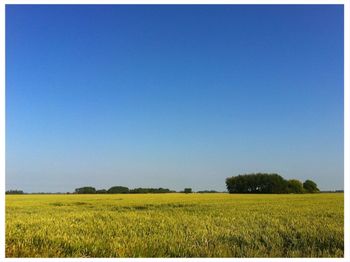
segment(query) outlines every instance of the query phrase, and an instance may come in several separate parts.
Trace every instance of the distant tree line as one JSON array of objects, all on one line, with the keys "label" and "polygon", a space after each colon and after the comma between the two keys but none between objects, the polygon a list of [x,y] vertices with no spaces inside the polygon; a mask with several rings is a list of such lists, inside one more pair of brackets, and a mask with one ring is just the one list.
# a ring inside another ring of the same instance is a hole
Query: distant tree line
[{"label": "distant tree line", "polygon": [[197,193],[220,193],[218,191],[212,190],[204,190],[200,191],[197,191]]},{"label": "distant tree line", "polygon": [[[24,191],[20,190],[10,190],[6,191],[6,194],[44,194],[42,195],[51,194],[127,194],[150,193],[176,193],[177,191],[168,189],[166,188],[139,188],[129,189],[128,187],[120,186],[114,186],[107,190],[105,189],[97,189],[94,187],[89,186],[85,186],[85,187],[78,188],[77,187],[73,193],[69,192],[61,193],[63,192],[45,192],[25,193]],[[218,191],[212,190],[205,190],[201,191],[197,191],[197,193],[219,193]],[[193,193],[192,188],[186,188],[182,191],[178,191],[180,193]]]},{"label": "distant tree line", "polygon": [[23,194],[25,193],[21,190],[9,190],[4,193],[6,194]]},{"label": "distant tree line", "polygon": [[114,186],[107,190],[105,189],[101,189],[97,190],[93,187],[85,186],[87,187],[76,188],[74,193],[77,194],[127,194],[148,193],[172,193],[177,192],[172,190],[164,188],[141,188],[129,189],[128,187],[120,186]]},{"label": "distant tree line", "polygon": [[307,180],[303,183],[296,179],[286,180],[281,176],[277,174],[258,173],[250,174],[241,175],[230,177],[226,179],[226,185],[229,193],[269,193],[274,194],[297,193],[315,193],[319,192],[319,190],[316,183],[310,180]]},{"label": "distant tree line", "polygon": [[321,191],[319,192],[321,193],[344,193],[344,190],[323,190]]},{"label": "distant tree line", "polygon": [[[74,194],[123,194],[154,193],[176,193],[176,192],[189,194],[190,193],[194,193],[192,189],[193,188],[185,188],[184,190],[180,191],[171,190],[166,188],[139,188],[129,189],[128,187],[122,186],[114,186],[108,189],[109,190],[103,189],[97,189],[93,187],[87,186],[79,188],[75,188]],[[212,190],[204,190],[200,191],[195,192],[197,193],[219,193],[218,191]]]},{"label": "distant tree line", "polygon": [[[320,192],[315,182],[311,180],[307,180],[303,183],[296,179],[287,180],[278,174],[260,173],[255,173],[251,174],[233,176],[226,179],[226,185],[229,193],[269,193],[274,194],[297,193],[299,194],[304,193],[316,193]],[[97,189],[94,187],[86,186],[84,187],[76,188],[73,194],[129,194],[152,193],[175,193],[176,191],[165,188],[138,188],[130,189],[124,186],[114,186],[108,189]],[[27,194],[20,190],[8,190],[5,194]],[[187,193],[185,194],[193,193],[192,188],[186,188],[179,193]],[[196,193],[218,193],[216,190],[203,190]],[[343,192],[343,190],[337,190],[331,192]],[[32,193],[35,194],[51,194],[49,193]],[[70,194],[68,191],[66,194]]]},{"label": "distant tree line", "polygon": [[183,192],[184,193],[188,194],[191,193],[192,193],[192,188],[185,188]]}]

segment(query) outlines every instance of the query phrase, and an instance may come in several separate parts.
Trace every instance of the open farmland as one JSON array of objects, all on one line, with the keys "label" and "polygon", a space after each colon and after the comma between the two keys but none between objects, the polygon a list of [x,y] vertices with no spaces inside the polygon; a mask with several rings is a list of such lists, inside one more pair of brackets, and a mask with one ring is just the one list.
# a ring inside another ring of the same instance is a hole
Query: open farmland
[{"label": "open farmland", "polygon": [[214,194],[126,194],[104,195],[6,195],[6,257],[12,257],[342,257],[344,250],[344,231],[343,194],[262,195]]}]

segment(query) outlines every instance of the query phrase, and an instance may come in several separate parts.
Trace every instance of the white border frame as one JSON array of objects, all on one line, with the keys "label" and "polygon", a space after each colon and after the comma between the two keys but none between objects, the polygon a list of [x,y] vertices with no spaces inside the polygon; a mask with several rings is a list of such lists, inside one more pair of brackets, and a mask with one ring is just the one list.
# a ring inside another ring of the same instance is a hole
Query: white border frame
[{"label": "white border frame", "polygon": [[68,261],[79,261],[83,258],[5,258],[5,141],[5,66],[5,5],[10,4],[94,4],[98,5],[111,4],[217,4],[243,4],[247,5],[262,4],[294,5],[298,4],[307,5],[328,4],[344,6],[344,216],[344,258],[246,258],[150,258],[89,258],[83,260],[96,261],[105,261],[109,260],[120,261],[129,261],[134,259],[140,261],[161,261],[165,259],[168,261],[193,260],[206,260],[217,261],[221,260],[232,261],[277,261],[281,260],[296,261],[317,261],[321,260],[326,261],[350,261],[350,208],[349,204],[350,196],[350,177],[350,110],[350,88],[349,75],[350,71],[349,56],[349,50],[350,46],[349,37],[350,29],[349,22],[350,2],[346,0],[216,0],[176,0],[109,0],[31,0],[5,0],[0,3],[0,58],[3,57],[0,63],[0,77],[1,81],[0,86],[0,143],[1,147],[0,154],[0,166],[1,174],[0,191],[2,195],[0,202],[0,260],[11,261],[44,261],[48,260],[53,261],[63,260]]}]

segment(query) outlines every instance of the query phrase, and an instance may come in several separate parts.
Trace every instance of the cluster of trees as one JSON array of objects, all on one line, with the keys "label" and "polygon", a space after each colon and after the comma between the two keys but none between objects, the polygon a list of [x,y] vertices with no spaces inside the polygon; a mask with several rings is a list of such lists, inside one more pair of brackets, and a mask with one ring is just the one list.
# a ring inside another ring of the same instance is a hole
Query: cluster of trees
[{"label": "cluster of trees", "polygon": [[[278,174],[258,173],[250,174],[240,175],[227,178],[226,183],[227,189],[229,193],[272,193],[276,194],[291,193],[315,193],[320,192],[315,181],[307,180],[303,183],[296,179],[286,180]],[[176,191],[165,188],[139,188],[129,189],[128,187],[120,186],[114,186],[108,189],[98,189],[88,186],[76,188],[73,194],[126,194],[149,193],[175,193]],[[8,190],[5,194],[24,194],[23,190]],[[186,188],[179,193],[193,193],[192,188]],[[203,191],[199,191],[196,193],[218,193],[214,190],[204,190]]]},{"label": "cluster of trees", "polygon": [[303,183],[297,179],[286,180],[281,176],[277,174],[256,173],[258,174],[251,174],[241,175],[230,177],[226,179],[226,185],[229,193],[273,193],[277,194],[288,193],[314,193],[319,192],[319,190],[316,183],[310,180],[307,180]]},{"label": "cluster of trees", "polygon": [[[76,188],[73,194],[126,194],[149,193],[175,193],[178,191],[168,189],[166,188],[141,188],[129,189],[128,187],[120,186],[114,186],[108,189],[109,190],[103,189],[97,189],[94,187],[88,186],[84,186],[86,187]],[[28,194],[21,190],[9,190],[5,192],[7,193],[5,194]],[[61,193],[63,192],[58,192],[54,193],[50,192],[38,192],[34,193],[28,193],[31,194],[72,194],[71,192]],[[179,191],[179,193],[193,193],[192,188],[186,188],[182,191]],[[218,191],[212,190],[205,190],[201,191],[196,192],[198,193],[218,193]]]},{"label": "cluster of trees", "polygon": [[75,189],[75,194],[118,194],[137,193],[170,193],[177,192],[164,188],[141,188],[129,189],[128,187],[120,186],[113,186],[107,190],[103,189],[96,190],[94,187],[83,187]]},{"label": "cluster of trees", "polygon": [[200,191],[197,191],[197,193],[220,193],[218,191],[212,190],[204,190]]},{"label": "cluster of trees", "polygon": [[6,194],[23,194],[25,193],[21,190],[9,190],[4,193]]}]

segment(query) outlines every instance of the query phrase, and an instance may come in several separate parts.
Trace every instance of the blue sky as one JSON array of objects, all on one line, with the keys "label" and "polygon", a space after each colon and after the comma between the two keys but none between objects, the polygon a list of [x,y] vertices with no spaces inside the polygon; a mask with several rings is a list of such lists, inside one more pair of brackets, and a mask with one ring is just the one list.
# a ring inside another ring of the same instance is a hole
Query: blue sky
[{"label": "blue sky", "polygon": [[225,190],[225,177],[252,172],[277,172],[286,178],[309,179],[316,181],[321,189],[343,189],[343,7],[334,5],[316,6],[309,5],[293,6],[57,6],[6,5],[6,188],[31,192],[38,191],[65,192],[84,185],[106,188],[115,185],[133,187],[165,187],[178,190],[188,187],[198,190],[208,189]]}]

